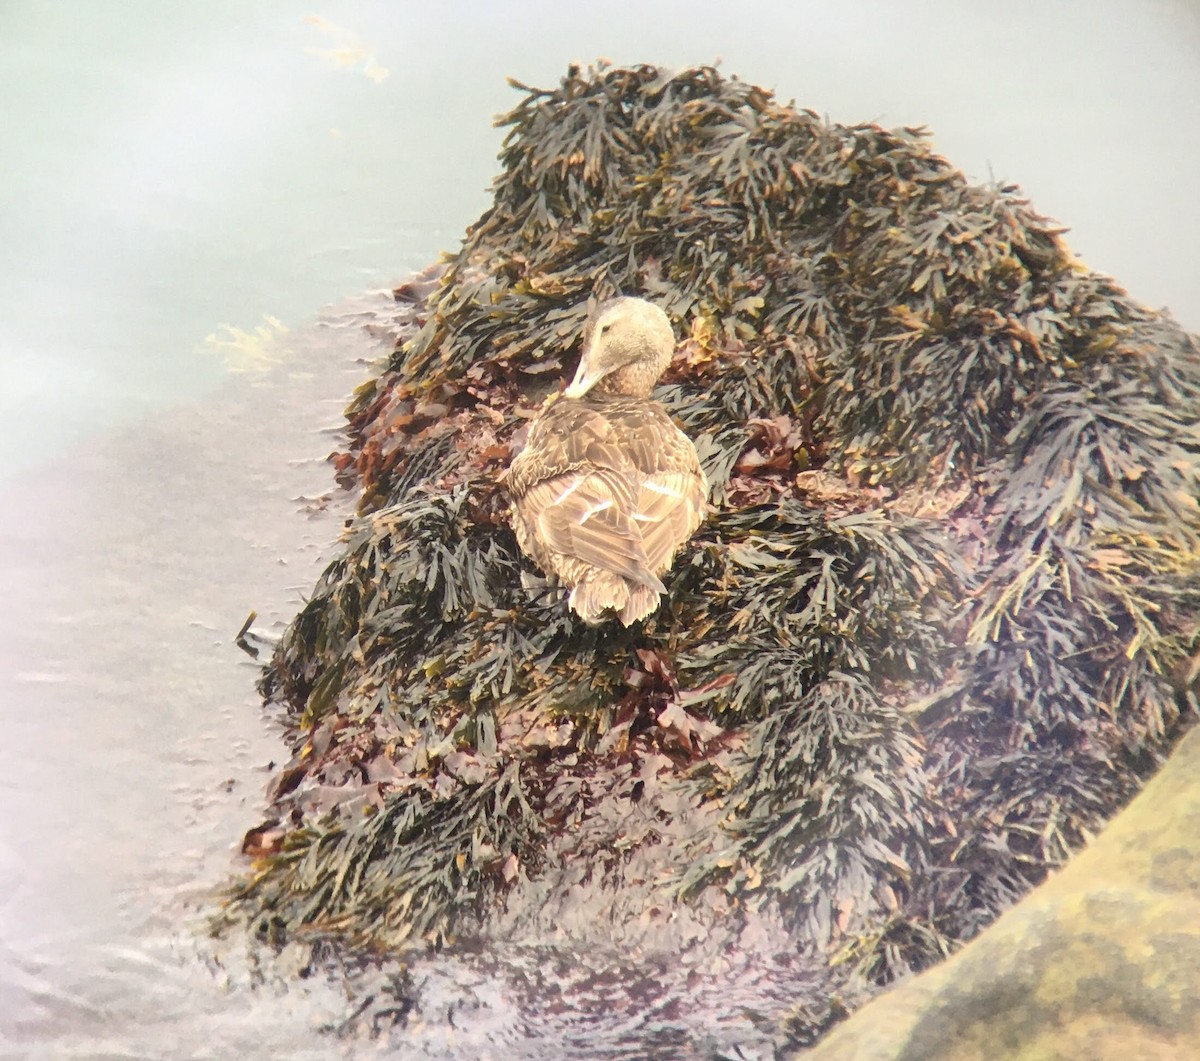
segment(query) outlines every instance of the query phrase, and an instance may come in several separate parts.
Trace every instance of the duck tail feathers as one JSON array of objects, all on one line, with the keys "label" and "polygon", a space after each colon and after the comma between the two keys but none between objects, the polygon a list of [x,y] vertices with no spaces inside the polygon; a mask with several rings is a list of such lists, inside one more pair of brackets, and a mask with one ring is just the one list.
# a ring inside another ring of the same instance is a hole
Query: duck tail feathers
[{"label": "duck tail feathers", "polygon": [[597,625],[606,619],[606,612],[615,612],[623,625],[628,626],[652,613],[658,606],[659,594],[654,588],[640,584],[631,584],[621,577],[609,572],[597,572],[591,576],[584,578],[571,589],[568,605],[589,625]]},{"label": "duck tail feathers", "polygon": [[638,585],[631,588],[628,595],[628,600],[619,612],[620,621],[627,627],[633,623],[650,615],[658,608],[660,598],[659,593],[647,586]]}]

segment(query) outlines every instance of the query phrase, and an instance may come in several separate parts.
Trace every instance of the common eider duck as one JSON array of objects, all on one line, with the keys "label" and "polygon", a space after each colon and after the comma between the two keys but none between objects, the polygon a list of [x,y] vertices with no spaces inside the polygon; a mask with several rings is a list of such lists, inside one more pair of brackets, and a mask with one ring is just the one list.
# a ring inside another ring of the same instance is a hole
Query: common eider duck
[{"label": "common eider duck", "polygon": [[626,627],[654,611],[665,588],[661,580],[678,551],[698,527],[706,511],[707,483],[694,445],[649,394],[674,355],[675,334],[663,310],[641,298],[621,297],[598,304],[585,325],[580,364],[572,382],[532,423],[525,448],[512,462],[507,481],[512,500],[512,520],[518,544],[544,571],[569,589],[568,605],[588,624],[599,624],[611,610]]}]

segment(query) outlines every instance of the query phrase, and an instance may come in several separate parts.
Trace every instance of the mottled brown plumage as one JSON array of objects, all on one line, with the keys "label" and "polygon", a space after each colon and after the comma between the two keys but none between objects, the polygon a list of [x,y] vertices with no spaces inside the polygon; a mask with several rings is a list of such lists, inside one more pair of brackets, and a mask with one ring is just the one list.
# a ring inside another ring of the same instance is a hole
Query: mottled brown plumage
[{"label": "mottled brown plumage", "polygon": [[573,384],[533,422],[525,449],[513,461],[509,475],[513,523],[519,545],[542,569],[570,588],[569,605],[588,623],[599,623],[610,609],[626,626],[654,611],[664,587],[660,579],[705,515],[707,484],[693,444],[649,393],[671,359],[675,336],[666,315],[653,304],[637,298],[620,298],[598,305],[585,327],[583,352]]}]

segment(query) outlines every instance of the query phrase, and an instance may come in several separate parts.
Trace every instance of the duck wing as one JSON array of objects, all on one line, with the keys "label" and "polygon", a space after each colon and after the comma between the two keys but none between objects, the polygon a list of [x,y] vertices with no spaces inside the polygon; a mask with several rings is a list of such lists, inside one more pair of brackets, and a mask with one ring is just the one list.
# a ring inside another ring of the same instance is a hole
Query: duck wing
[{"label": "duck wing", "polygon": [[638,528],[650,570],[659,575],[668,569],[676,553],[702,522],[707,506],[707,484],[694,444],[674,423],[664,409],[655,402],[642,401],[626,410],[622,420],[625,453],[635,469],[637,490],[630,516]]},{"label": "duck wing", "polygon": [[703,475],[680,471],[659,473],[644,480],[640,489],[634,518],[640,530],[643,546],[651,572],[661,573],[668,569],[675,555],[702,522],[706,506],[707,487]]},{"label": "duck wing", "polygon": [[642,477],[621,438],[619,428],[605,412],[581,401],[561,401],[550,407],[534,425],[525,449],[512,463],[508,483],[518,518],[524,522],[527,535],[536,546],[539,561],[558,570],[563,559],[576,560],[661,592],[663,588],[652,567],[643,544],[641,526],[634,518]]}]

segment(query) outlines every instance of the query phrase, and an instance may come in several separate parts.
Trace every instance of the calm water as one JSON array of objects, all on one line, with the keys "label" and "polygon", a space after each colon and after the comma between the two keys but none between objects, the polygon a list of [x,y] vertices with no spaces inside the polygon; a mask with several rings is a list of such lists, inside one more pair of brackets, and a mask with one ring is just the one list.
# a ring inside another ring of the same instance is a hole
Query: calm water
[{"label": "calm water", "polygon": [[[315,982],[248,992],[237,975],[207,969],[192,944],[195,911],[233,865],[240,834],[258,818],[267,763],[282,751],[253,694],[256,669],[231,643],[251,607],[268,630],[293,614],[337,535],[339,516],[308,511],[332,485],[324,461],[344,398],[387,344],[370,325],[387,300],[367,295],[434,259],[484,207],[500,138],[489,118],[516,102],[503,77],[550,85],[572,60],[711,62],[838,120],[930,125],[940,150],[975,178],[1018,180],[1041,209],[1072,226],[1071,243],[1089,264],[1118,276],[1135,295],[1200,330],[1200,9],[1189,3],[757,3],[750,18],[716,3],[460,4],[24,3],[0,5],[0,93],[4,154],[0,175],[0,816],[0,1052],[16,1057],[151,1057],[322,1056],[371,1048],[321,1036],[317,1025],[345,1011],[337,987]],[[518,1040],[503,997],[477,991],[510,1057]]]}]

